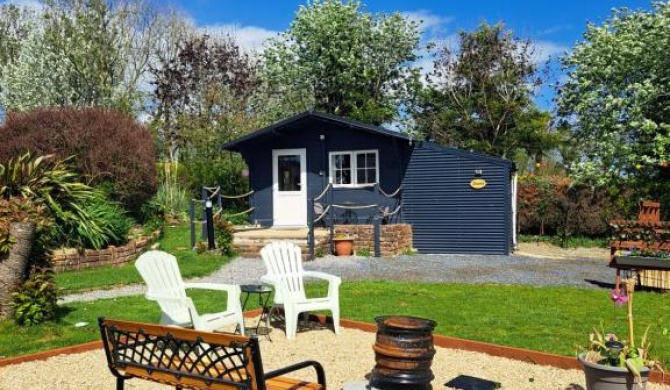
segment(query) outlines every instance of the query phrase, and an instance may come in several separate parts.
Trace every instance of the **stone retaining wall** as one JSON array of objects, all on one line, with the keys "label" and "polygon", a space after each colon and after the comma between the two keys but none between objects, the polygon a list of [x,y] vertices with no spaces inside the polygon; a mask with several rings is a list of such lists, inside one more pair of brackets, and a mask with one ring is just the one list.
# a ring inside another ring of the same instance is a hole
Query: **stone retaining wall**
[{"label": "stone retaining wall", "polygon": [[[389,224],[387,225],[380,225],[381,230],[380,235],[380,242],[381,256],[392,256],[401,254],[411,250],[413,243],[413,234],[411,225],[407,224]],[[374,255],[374,225],[335,225],[334,230],[335,236],[342,235],[349,236],[354,238],[354,252],[364,249],[368,249],[370,254]]]},{"label": "stone retaining wall", "polygon": [[95,268],[111,265],[122,265],[135,259],[138,255],[146,250],[160,235],[160,231],[156,231],[149,236],[143,236],[137,239],[132,240],[127,244],[123,246],[110,246],[104,249],[98,250],[92,250],[88,249],[81,251],[72,248],[55,250],[51,257],[51,261],[54,272],[60,272],[68,270],[77,270]]}]

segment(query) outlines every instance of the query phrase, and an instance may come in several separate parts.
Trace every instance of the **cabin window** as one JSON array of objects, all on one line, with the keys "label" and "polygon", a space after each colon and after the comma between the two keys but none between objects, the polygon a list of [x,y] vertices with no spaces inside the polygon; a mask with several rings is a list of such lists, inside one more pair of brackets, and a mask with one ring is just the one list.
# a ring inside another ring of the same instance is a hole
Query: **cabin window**
[{"label": "cabin window", "polygon": [[336,187],[347,187],[368,186],[376,184],[378,180],[378,152],[375,150],[368,150],[364,151],[357,151],[335,152],[330,152],[330,182]]}]

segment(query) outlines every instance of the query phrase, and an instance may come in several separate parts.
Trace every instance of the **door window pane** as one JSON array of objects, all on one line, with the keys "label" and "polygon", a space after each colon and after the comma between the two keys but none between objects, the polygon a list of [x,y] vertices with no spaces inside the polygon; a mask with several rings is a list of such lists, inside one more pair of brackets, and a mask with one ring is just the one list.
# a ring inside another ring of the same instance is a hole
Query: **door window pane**
[{"label": "door window pane", "polygon": [[278,181],[279,191],[300,191],[300,155],[283,155],[278,157]]}]

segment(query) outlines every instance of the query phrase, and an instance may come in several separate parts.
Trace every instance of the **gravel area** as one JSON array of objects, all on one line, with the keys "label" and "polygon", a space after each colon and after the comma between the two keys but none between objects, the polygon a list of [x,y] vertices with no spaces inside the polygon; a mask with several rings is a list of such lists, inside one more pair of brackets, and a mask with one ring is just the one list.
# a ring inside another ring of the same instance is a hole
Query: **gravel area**
[{"label": "gravel area", "polygon": [[[324,367],[329,390],[339,390],[345,382],[364,381],[374,365],[374,355],[372,347],[375,341],[375,333],[343,328],[338,336],[329,329],[312,329],[299,333],[293,341],[286,340],[283,331],[276,329],[271,333],[272,341],[260,338],[263,363],[266,371],[280,368],[304,360],[318,360]],[[584,375],[581,370],[568,370],[491,356],[480,353],[436,347],[432,368],[435,378],[432,383],[434,390],[447,389],[444,384],[462,375],[471,376],[500,383],[502,389],[517,390],[584,390],[585,384]],[[79,354],[57,356],[44,361],[28,362],[0,369],[0,390],[61,390],[114,389],[114,378],[107,367],[103,350],[96,350]],[[137,379],[126,381],[126,389],[171,389],[169,387]],[[316,381],[312,370],[299,371],[297,378]],[[646,390],[670,390],[670,386],[649,383]]]},{"label": "gravel area", "polygon": [[[605,259],[591,258],[532,257],[525,255],[497,256],[471,255],[413,255],[384,258],[364,257],[345,257],[327,256],[305,263],[305,269],[322,271],[339,276],[344,280],[390,280],[422,282],[523,284],[543,286],[566,286],[590,288],[612,287],[615,271],[608,267]],[[258,258],[237,258],[209,276],[191,280],[201,282],[213,282],[239,284],[257,283],[265,271],[262,261]],[[141,294],[145,291],[144,285],[134,285],[106,291],[94,291],[62,297],[62,303]]]}]

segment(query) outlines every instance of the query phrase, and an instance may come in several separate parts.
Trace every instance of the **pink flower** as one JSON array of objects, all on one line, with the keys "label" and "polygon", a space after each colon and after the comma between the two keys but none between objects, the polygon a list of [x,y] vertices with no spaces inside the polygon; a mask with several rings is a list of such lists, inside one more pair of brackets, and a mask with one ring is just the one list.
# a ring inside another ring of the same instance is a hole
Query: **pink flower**
[{"label": "pink flower", "polygon": [[612,293],[610,297],[615,303],[616,305],[620,307],[621,306],[628,301],[628,297],[627,296],[624,288],[621,288],[618,292],[615,288]]}]

